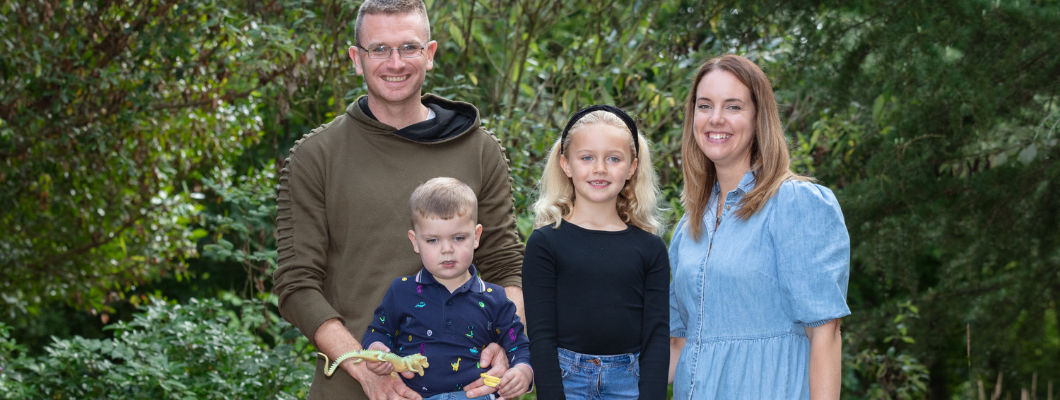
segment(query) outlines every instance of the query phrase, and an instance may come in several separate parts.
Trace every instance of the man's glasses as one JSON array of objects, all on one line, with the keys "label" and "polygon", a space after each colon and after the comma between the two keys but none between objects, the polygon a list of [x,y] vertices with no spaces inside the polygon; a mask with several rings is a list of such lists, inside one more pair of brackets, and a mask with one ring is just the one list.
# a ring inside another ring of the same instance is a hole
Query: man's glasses
[{"label": "man's glasses", "polygon": [[391,57],[392,51],[397,50],[399,54],[402,58],[415,58],[420,56],[425,48],[425,46],[406,44],[396,48],[392,48],[387,46],[378,46],[370,48],[365,48],[358,45],[357,47],[368,53],[369,58],[376,59],[386,59]]}]

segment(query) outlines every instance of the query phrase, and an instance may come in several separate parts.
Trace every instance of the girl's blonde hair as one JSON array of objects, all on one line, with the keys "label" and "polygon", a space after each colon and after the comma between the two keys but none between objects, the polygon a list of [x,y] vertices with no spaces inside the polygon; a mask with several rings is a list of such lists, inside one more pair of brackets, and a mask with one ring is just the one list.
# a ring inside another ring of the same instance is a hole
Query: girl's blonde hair
[{"label": "girl's blonde hair", "polygon": [[538,185],[539,198],[534,205],[535,218],[534,229],[552,224],[558,229],[563,219],[571,217],[576,196],[571,178],[567,177],[561,167],[560,158],[565,156],[562,151],[569,146],[574,135],[586,133],[584,128],[590,125],[600,123],[609,125],[629,134],[629,154],[638,160],[637,170],[625,184],[618,197],[616,208],[619,216],[625,223],[636,226],[650,233],[657,234],[662,228],[658,214],[657,201],[659,194],[657,179],[651,159],[651,151],[648,141],[638,133],[639,157],[634,146],[633,134],[624,122],[616,115],[607,111],[594,111],[579,119],[569,130],[566,140],[562,143],[558,139],[551,149],[540,181]]},{"label": "girl's blonde hair", "polygon": [[692,83],[691,90],[685,105],[685,116],[681,151],[684,177],[684,187],[681,198],[689,220],[688,227],[694,241],[702,237],[703,225],[702,220],[717,178],[717,172],[713,162],[702,152],[695,139],[694,128],[696,89],[705,75],[716,70],[726,71],[732,74],[749,89],[755,109],[755,131],[750,150],[751,156],[751,169],[755,171],[755,187],[741,199],[739,209],[735,215],[744,220],[757,213],[778,190],[782,183],[788,180],[813,181],[811,178],[800,176],[791,171],[788,143],[785,137],[771,83],[762,70],[750,60],[736,55],[725,55],[711,59],[703,64]]}]

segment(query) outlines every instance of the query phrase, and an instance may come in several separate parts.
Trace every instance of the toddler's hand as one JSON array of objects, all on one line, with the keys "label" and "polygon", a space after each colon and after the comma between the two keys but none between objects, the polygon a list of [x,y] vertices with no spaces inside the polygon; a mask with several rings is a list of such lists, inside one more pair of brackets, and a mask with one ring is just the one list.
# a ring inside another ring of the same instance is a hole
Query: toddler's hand
[{"label": "toddler's hand", "polygon": [[531,368],[525,364],[519,364],[505,371],[502,377],[501,383],[497,385],[498,393],[502,399],[513,399],[525,393],[533,380],[533,373]]},{"label": "toddler's hand", "polygon": [[[388,362],[374,362],[366,360],[365,359],[367,368],[372,372],[381,375],[390,375],[393,371],[393,365]],[[368,350],[376,350],[389,353],[390,349],[379,341],[372,343],[368,348]]]}]

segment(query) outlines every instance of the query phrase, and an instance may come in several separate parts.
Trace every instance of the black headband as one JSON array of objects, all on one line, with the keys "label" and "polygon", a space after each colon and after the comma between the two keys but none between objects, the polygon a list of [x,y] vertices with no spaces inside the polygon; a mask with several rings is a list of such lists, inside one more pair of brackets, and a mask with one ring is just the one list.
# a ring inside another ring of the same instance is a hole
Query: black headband
[{"label": "black headband", "polygon": [[607,111],[619,117],[628,127],[633,137],[635,152],[635,158],[639,158],[639,147],[638,132],[635,121],[629,115],[619,108],[609,105],[593,105],[582,109],[573,115],[567,124],[562,133],[560,144],[561,154],[564,154],[564,143],[572,126],[579,120],[586,115],[595,111]]}]

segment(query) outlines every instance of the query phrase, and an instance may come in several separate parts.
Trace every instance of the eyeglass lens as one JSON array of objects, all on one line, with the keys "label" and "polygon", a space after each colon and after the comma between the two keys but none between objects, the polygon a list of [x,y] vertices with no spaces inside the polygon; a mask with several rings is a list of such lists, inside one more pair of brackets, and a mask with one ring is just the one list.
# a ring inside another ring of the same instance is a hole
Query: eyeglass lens
[{"label": "eyeglass lens", "polygon": [[405,45],[395,48],[384,46],[380,46],[367,49],[366,50],[369,54],[370,58],[381,59],[389,58],[392,54],[392,50],[397,50],[400,56],[404,58],[414,58],[420,56],[424,47],[416,45]]}]

